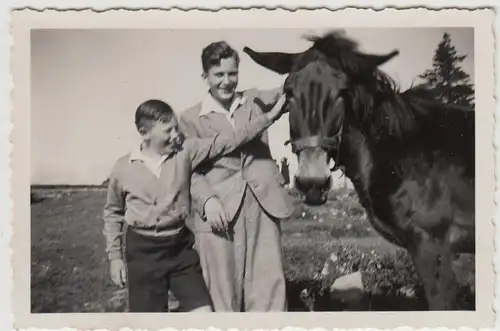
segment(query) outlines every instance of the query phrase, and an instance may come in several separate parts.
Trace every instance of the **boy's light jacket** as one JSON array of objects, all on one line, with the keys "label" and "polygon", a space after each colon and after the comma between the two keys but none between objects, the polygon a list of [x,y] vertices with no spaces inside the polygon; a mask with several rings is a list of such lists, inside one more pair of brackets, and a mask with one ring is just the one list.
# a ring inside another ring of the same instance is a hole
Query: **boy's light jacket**
[{"label": "boy's light jacket", "polygon": [[[234,218],[242,202],[243,194],[247,185],[252,190],[263,209],[274,218],[286,218],[290,216],[293,208],[291,195],[280,185],[280,175],[276,165],[276,161],[272,158],[269,146],[268,133],[265,131],[256,138],[238,148],[233,152],[201,165],[193,175],[191,181],[191,192],[194,212],[188,223],[189,227],[195,232],[210,232],[211,228],[205,221],[204,208],[205,202],[212,196],[218,196],[230,218]],[[232,124],[226,115],[216,112],[209,112],[203,108],[206,103],[201,102],[181,113],[179,127],[188,136],[201,138],[208,137],[231,128]],[[266,91],[252,90],[241,92],[240,105],[234,111],[232,119],[238,128],[257,116],[269,111],[280,97],[280,89]]]}]

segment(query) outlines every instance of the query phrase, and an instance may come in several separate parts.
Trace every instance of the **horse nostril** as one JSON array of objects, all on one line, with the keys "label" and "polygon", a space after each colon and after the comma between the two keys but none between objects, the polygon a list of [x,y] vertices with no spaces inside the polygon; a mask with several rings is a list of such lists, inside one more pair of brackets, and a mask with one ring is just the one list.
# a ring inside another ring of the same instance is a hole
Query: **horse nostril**
[{"label": "horse nostril", "polygon": [[331,187],[331,180],[330,176],[324,177],[319,178],[315,177],[295,177],[295,186],[297,189],[306,193],[311,192],[309,193],[317,192],[323,195],[328,192]]},{"label": "horse nostril", "polygon": [[317,179],[314,184],[314,187],[319,190],[323,192],[327,191],[330,189],[331,181],[330,177],[324,177],[326,178]]}]

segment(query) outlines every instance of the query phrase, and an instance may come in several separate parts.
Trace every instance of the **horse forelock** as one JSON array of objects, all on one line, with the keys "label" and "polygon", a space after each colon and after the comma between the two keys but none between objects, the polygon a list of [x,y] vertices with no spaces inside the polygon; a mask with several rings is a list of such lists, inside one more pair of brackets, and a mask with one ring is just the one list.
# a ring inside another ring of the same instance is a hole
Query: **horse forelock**
[{"label": "horse forelock", "polygon": [[315,50],[326,56],[328,63],[335,68],[343,71],[348,74],[356,73],[359,69],[365,65],[365,60],[362,59],[360,50],[357,42],[345,36],[345,32],[342,30],[333,30],[322,36],[308,36],[307,40],[313,43],[311,50]]},{"label": "horse forelock", "polygon": [[307,40],[313,43],[313,47],[328,55],[332,55],[341,53],[346,52],[353,52],[358,51],[358,43],[351,39],[345,36],[345,31],[341,30],[332,30],[322,36],[318,36],[312,35],[306,36]]}]

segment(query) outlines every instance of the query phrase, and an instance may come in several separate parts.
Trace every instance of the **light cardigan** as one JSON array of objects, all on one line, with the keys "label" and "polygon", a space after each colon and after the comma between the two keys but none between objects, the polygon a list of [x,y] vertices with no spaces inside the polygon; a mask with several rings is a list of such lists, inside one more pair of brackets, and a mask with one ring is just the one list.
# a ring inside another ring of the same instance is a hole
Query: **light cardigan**
[{"label": "light cardigan", "polygon": [[131,160],[130,154],[121,157],[114,166],[111,172],[103,217],[104,223],[104,234],[106,238],[106,249],[109,259],[121,259],[123,248],[123,231],[125,223],[139,233],[148,236],[164,236],[176,233],[185,226],[185,220],[191,210],[190,181],[193,170],[200,164],[213,158],[232,152],[240,145],[250,141],[272,124],[267,115],[260,115],[246,125],[237,127],[233,130],[228,130],[206,139],[190,138],[185,140],[180,150],[174,153],[162,163],[160,177],[155,176],[140,160]]}]

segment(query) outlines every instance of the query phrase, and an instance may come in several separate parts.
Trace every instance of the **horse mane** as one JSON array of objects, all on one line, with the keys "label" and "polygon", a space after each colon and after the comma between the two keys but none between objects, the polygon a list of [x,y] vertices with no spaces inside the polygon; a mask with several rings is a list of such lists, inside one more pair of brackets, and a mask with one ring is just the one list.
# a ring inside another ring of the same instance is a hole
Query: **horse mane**
[{"label": "horse mane", "polygon": [[414,132],[428,121],[436,120],[440,114],[447,113],[451,110],[458,107],[449,106],[441,102],[436,92],[424,84],[413,86],[402,92],[394,80],[385,73],[379,69],[360,75],[355,75],[356,69],[363,66],[363,54],[359,49],[358,43],[347,37],[343,30],[333,30],[322,36],[307,36],[306,39],[314,43],[312,48],[321,52],[348,74],[352,82],[352,86],[348,94],[353,105],[352,109],[358,122],[363,123],[370,126],[370,130],[380,138],[389,136],[402,138]]}]

